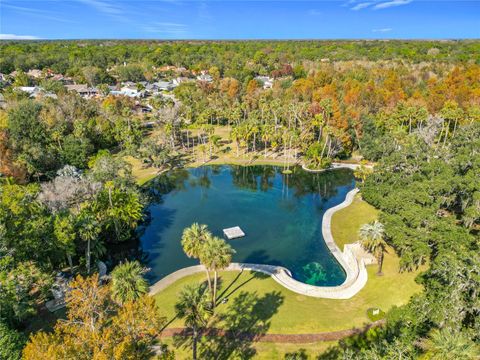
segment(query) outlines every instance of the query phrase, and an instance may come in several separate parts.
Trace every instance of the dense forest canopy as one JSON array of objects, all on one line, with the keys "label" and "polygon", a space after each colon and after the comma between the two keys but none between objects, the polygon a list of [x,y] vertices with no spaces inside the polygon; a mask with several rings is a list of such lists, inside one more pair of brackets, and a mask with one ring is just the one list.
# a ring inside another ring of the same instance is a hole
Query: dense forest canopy
[{"label": "dense forest canopy", "polygon": [[[172,65],[203,69],[217,66],[224,75],[235,77],[241,80],[255,71],[267,73],[283,63],[298,63],[323,59],[331,59],[337,61],[360,60],[368,61],[393,60],[417,63],[422,62],[445,62],[450,63],[467,62],[480,63],[480,45],[479,41],[456,40],[436,41],[401,41],[397,40],[385,41],[221,41],[214,42],[206,41],[173,41],[169,42],[149,41],[102,41],[50,41],[18,42],[4,41],[0,43],[0,72],[8,73],[14,70],[21,70],[51,68],[55,71],[64,73],[77,67],[96,66],[104,69],[125,62],[146,62],[155,65]],[[248,68],[249,63],[256,63],[256,68]]]},{"label": "dense forest canopy", "polygon": [[[136,226],[145,219],[144,208],[153,194],[137,185],[128,158],[157,171],[180,166],[185,162],[222,156],[245,160],[272,157],[327,169],[333,161],[344,160],[374,164],[373,174],[362,167],[358,172],[363,198],[381,211],[380,219],[385,229],[385,240],[400,256],[400,271],[409,271],[425,264],[429,269],[416,279],[424,286],[424,292],[388,314],[386,325],[345,341],[325,355],[329,358],[442,358],[442,342],[455,359],[473,359],[478,350],[480,327],[479,229],[480,225],[480,41],[171,41],[98,41],[64,41],[0,42],[1,103],[0,118],[0,312],[0,358],[7,350],[11,359],[17,359],[27,339],[23,333],[48,296],[56,271],[68,268],[87,276],[95,271],[96,260],[107,259],[106,247],[136,240]],[[106,316],[99,324],[106,335],[110,321],[129,316],[111,298],[110,294],[97,287]],[[61,344],[64,330],[60,325],[54,335],[36,335],[25,352],[34,359],[36,345]],[[178,80],[174,87],[154,94],[144,90],[156,82],[172,83]],[[130,304],[130,312],[157,311],[147,299],[138,305]],[[70,91],[60,79],[84,85],[84,92]],[[95,337],[87,328],[81,328],[86,343]],[[76,335],[74,330],[65,337],[74,348]],[[118,94],[120,87],[140,96]],[[80,292],[86,290],[82,279],[76,281]],[[112,335],[109,352],[120,339]],[[145,323],[151,332],[160,324]],[[83,311],[81,305],[73,303],[70,308]],[[141,350],[148,351],[153,335]],[[31,95],[22,89],[39,90]],[[34,68],[40,75],[30,75]]]}]

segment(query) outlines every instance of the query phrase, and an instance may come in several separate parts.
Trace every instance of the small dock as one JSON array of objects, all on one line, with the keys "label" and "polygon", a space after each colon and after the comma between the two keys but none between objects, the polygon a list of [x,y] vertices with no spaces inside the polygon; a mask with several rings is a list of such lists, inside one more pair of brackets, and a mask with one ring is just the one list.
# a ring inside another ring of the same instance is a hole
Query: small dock
[{"label": "small dock", "polygon": [[246,236],[245,235],[245,234],[239,226],[223,229],[224,236],[225,235],[229,240],[242,237]]}]

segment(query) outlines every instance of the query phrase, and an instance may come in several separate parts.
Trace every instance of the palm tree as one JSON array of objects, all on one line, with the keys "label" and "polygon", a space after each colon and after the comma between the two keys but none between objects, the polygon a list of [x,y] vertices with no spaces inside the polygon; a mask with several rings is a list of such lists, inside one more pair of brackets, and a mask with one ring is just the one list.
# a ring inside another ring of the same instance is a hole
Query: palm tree
[{"label": "palm tree", "polygon": [[426,351],[426,359],[437,360],[470,360],[477,359],[480,353],[480,347],[477,345],[469,338],[462,333],[457,331],[453,331],[452,329],[445,328],[440,330],[438,329],[433,330],[428,339],[423,342],[422,346]]},{"label": "palm tree", "polygon": [[237,158],[239,155],[240,137],[240,132],[238,127],[235,127],[231,129],[230,134],[230,139],[235,142],[236,146],[236,154]]},{"label": "palm tree", "polygon": [[382,275],[382,269],[384,254],[386,250],[387,245],[384,239],[385,235],[384,228],[383,224],[376,220],[375,222],[362,225],[359,231],[359,235],[361,240],[361,245],[367,250],[377,257],[379,266],[378,270],[377,275]]},{"label": "palm tree", "polygon": [[264,125],[261,130],[262,130],[261,135],[262,140],[264,143],[264,158],[267,158],[267,148],[268,144],[272,137],[272,126],[270,125]]},{"label": "palm tree", "polygon": [[200,330],[207,325],[211,312],[210,302],[205,287],[200,284],[195,284],[193,285],[186,285],[182,290],[179,296],[179,300],[175,305],[177,316],[184,319],[185,325],[188,328],[192,329],[192,356],[193,360],[197,360],[197,343]]},{"label": "palm tree", "polygon": [[87,274],[90,274],[91,264],[91,242],[96,240],[100,232],[100,226],[92,214],[85,212],[80,215],[80,220],[78,226],[79,235],[82,240],[87,242],[86,253],[86,264]]},{"label": "palm tree", "polygon": [[224,269],[230,265],[232,257],[235,252],[232,247],[223,240],[223,239],[216,237],[210,237],[204,245],[203,250],[200,255],[200,260],[203,265],[207,268],[207,272],[212,271],[214,272],[214,283],[212,297],[212,306],[214,310],[216,303],[217,280],[218,278],[218,270]]},{"label": "palm tree", "polygon": [[131,262],[127,261],[118,265],[117,265],[111,274],[111,286],[112,296],[114,300],[121,304],[124,304],[129,301],[133,301],[139,298],[148,292],[149,287],[147,282],[143,276],[147,271],[138,261],[133,261]]},{"label": "palm tree", "polygon": [[[202,224],[194,223],[189,227],[185,228],[183,232],[181,241],[182,247],[186,255],[191,258],[199,259],[204,245],[208,239],[212,236],[206,225]],[[210,274],[207,268],[206,270],[209,288],[211,292],[211,283]]]},{"label": "palm tree", "polygon": [[189,258],[199,258],[203,243],[212,235],[205,224],[199,224],[195,222],[191,226],[184,229],[181,241],[182,246],[185,253]]}]

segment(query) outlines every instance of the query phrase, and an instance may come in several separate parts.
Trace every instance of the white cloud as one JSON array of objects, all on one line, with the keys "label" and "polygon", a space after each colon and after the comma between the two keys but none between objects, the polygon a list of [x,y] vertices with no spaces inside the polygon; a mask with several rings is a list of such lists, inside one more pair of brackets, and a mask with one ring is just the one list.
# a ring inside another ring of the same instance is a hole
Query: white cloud
[{"label": "white cloud", "polygon": [[45,19],[59,22],[72,23],[76,22],[66,18],[60,14],[53,11],[44,10],[40,9],[27,7],[23,6],[12,5],[4,2],[1,6],[12,11],[22,14],[22,16],[28,15],[31,16]]},{"label": "white cloud", "polygon": [[123,14],[123,11],[114,5],[106,1],[96,0],[79,0],[82,2],[95,8],[99,11],[107,14],[114,15],[118,15]]},{"label": "white cloud", "polygon": [[365,8],[368,7],[374,3],[372,2],[362,2],[364,3],[360,3],[351,8],[351,10],[357,11]]},{"label": "white cloud", "polygon": [[77,0],[94,8],[98,11],[105,14],[114,19],[124,22],[130,22],[129,17],[125,16],[126,12],[118,4],[121,2],[113,2],[102,0]]},{"label": "white cloud", "polygon": [[383,33],[389,32],[393,30],[392,28],[380,28],[378,29],[372,29],[372,32]]},{"label": "white cloud", "polygon": [[176,37],[179,37],[188,34],[188,29],[187,25],[179,23],[165,22],[157,22],[150,25],[144,26],[143,30],[150,33],[154,33]]},{"label": "white cloud", "polygon": [[350,0],[341,6],[348,6],[352,10],[356,11],[368,8],[376,10],[399,6],[406,5],[412,2],[414,0],[392,0],[388,1],[384,0],[374,0],[368,1],[358,2],[358,0]]},{"label": "white cloud", "polygon": [[40,39],[39,37],[30,35],[26,35],[8,34],[0,34],[0,40],[33,40]]},{"label": "white cloud", "polygon": [[378,10],[378,9],[382,9],[399,6],[406,5],[412,2],[412,0],[392,0],[392,1],[380,3],[374,6],[373,9]]}]

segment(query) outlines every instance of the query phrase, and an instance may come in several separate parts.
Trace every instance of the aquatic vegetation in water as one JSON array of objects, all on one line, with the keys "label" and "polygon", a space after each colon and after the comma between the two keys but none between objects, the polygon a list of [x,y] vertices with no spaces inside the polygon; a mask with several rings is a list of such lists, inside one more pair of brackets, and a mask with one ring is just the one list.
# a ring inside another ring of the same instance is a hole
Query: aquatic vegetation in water
[{"label": "aquatic vegetation in water", "polygon": [[316,262],[312,262],[302,267],[302,268],[305,279],[305,281],[304,282],[311,285],[315,285],[319,283],[325,282],[327,278],[327,274],[323,267],[321,263]]}]

